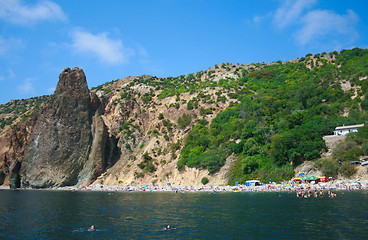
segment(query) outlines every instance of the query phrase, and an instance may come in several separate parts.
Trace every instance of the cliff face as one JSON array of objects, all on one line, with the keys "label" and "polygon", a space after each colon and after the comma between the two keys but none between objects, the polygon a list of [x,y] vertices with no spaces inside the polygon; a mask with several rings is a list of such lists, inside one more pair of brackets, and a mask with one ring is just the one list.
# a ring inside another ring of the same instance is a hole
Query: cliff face
[{"label": "cliff face", "polygon": [[35,119],[31,119],[18,125],[9,131],[4,135],[0,139],[0,185],[9,185],[13,187],[19,187],[20,178],[19,177],[19,172],[23,158],[25,149],[26,148],[33,122],[31,122]]},{"label": "cliff face", "polygon": [[[106,144],[106,128],[101,121],[96,122],[92,130],[93,116],[96,110],[93,106],[97,106],[96,102],[92,103],[86,80],[83,70],[76,68],[71,69],[67,68],[60,74],[57,88],[47,104],[39,113],[25,151],[20,171],[21,186],[43,187],[73,185],[86,181],[90,178],[96,178],[90,174],[95,168],[99,168],[103,169],[105,164],[104,151]],[[100,139],[100,147],[94,142],[94,152],[90,154],[93,141],[93,137]]]},{"label": "cliff face", "polygon": [[[357,121],[368,108],[368,100],[365,89],[368,77],[361,66],[368,58],[368,51],[362,61],[348,61],[344,58],[361,52],[350,51],[333,57],[308,57],[298,60],[265,64],[234,65],[230,64],[217,65],[207,70],[185,76],[161,78],[146,75],[115,80],[88,90],[86,78],[81,68],[65,69],[60,75],[60,80],[54,95],[22,100],[15,100],[0,106],[0,185],[41,187],[75,185],[145,185],[150,184],[201,185],[201,179],[208,178],[210,185],[223,185],[238,178],[242,179],[248,154],[256,159],[263,159],[263,155],[276,150],[277,143],[289,150],[288,143],[280,140],[282,136],[300,136],[291,130],[301,125],[315,126],[313,115],[321,119],[338,118],[342,121]],[[315,157],[315,152],[308,148],[320,142],[312,131],[305,131],[314,141],[303,138],[298,143],[306,152],[303,156]],[[189,156],[184,151],[190,151],[192,160],[203,161],[203,168],[192,168],[195,164],[178,167]],[[260,161],[256,176],[266,176],[269,166]],[[349,112],[350,100],[340,105],[340,93],[343,99],[355,100],[351,118]],[[191,137],[205,140],[186,148]],[[210,173],[206,168],[211,162],[218,168]],[[325,78],[330,67],[336,75]],[[350,69],[357,71],[353,78],[349,76]],[[321,78],[321,83],[315,82],[315,74]],[[336,123],[324,122],[329,128]],[[314,95],[314,89],[318,89],[318,94]],[[202,145],[208,145],[207,151]],[[291,146],[293,151],[298,146]],[[220,159],[215,156],[223,154]],[[304,159],[296,154],[299,160]]]}]

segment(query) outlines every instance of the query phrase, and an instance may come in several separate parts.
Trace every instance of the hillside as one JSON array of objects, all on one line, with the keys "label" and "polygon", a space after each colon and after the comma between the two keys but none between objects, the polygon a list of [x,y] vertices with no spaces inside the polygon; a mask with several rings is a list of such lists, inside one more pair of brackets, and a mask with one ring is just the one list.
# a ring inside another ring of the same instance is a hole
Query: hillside
[{"label": "hillside", "polygon": [[[91,89],[90,92],[98,96],[100,104],[96,106],[107,128],[109,141],[116,142],[119,151],[115,152],[116,159],[106,163],[101,175],[91,184],[103,184],[110,185],[151,184],[200,185],[202,181],[208,180],[210,185],[242,182],[251,178],[257,178],[264,181],[290,179],[294,174],[294,169],[307,161],[316,162],[315,167],[326,173],[332,169],[334,176],[352,177],[355,173],[349,161],[367,154],[367,137],[363,134],[347,138],[350,142],[340,146],[346,157],[342,159],[333,153],[329,159],[321,159],[321,155],[328,150],[321,136],[331,134],[336,126],[363,123],[367,123],[368,95],[368,49],[356,49],[312,55],[308,53],[305,57],[284,62],[279,61],[266,64],[221,64],[204,71],[184,76],[161,78],[150,76],[129,77],[113,81]],[[0,183],[9,184],[14,163],[10,156],[14,156],[14,146],[7,140],[23,122],[30,134],[32,128],[25,120],[33,117],[41,102],[47,102],[50,97],[46,97],[15,101],[1,106],[1,136]],[[17,154],[17,161],[22,162],[22,155]],[[27,137],[22,140],[27,145]]]}]

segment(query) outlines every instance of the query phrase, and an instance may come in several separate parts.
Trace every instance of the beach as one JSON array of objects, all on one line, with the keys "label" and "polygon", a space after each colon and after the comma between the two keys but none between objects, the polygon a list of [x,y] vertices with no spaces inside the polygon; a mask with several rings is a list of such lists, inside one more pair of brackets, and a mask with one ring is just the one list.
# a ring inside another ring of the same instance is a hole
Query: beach
[{"label": "beach", "polygon": [[[247,186],[243,185],[231,186],[227,185],[223,186],[218,186],[206,185],[194,186],[184,185],[176,186],[169,184],[161,186],[157,185],[148,185],[140,186],[142,185],[114,186],[107,186],[98,184],[85,187],[71,186],[47,188],[43,190],[76,191],[94,191],[117,192],[175,192],[179,193],[194,192],[205,192],[210,193],[225,192],[288,192],[304,190],[319,191],[326,191],[330,190],[339,191],[349,191],[368,190],[368,181],[337,180],[333,180],[325,183],[293,183],[295,182],[271,183],[263,184],[259,186]],[[7,187],[1,187],[1,189],[10,189]],[[20,188],[23,189],[33,189],[31,188]]]}]

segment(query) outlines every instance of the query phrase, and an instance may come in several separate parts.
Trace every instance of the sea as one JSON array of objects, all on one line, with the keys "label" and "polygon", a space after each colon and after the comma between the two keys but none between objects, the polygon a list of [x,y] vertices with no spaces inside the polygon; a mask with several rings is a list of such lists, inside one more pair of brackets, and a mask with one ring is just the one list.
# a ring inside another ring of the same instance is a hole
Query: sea
[{"label": "sea", "polygon": [[[249,192],[219,193],[185,193],[163,192],[102,192],[35,190],[0,190],[0,239],[366,239],[368,239],[368,192],[364,191],[349,192],[345,191],[337,192],[337,198],[297,198],[294,192],[253,193]],[[171,230],[164,230],[167,224],[171,226]],[[95,231],[88,231],[93,224]]]}]

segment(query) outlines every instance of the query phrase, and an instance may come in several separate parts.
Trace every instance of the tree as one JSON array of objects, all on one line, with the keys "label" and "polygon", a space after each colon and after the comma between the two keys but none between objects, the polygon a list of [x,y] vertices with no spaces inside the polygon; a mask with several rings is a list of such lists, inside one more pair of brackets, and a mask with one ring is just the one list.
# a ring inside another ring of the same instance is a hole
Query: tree
[{"label": "tree", "polygon": [[201,183],[204,185],[205,185],[209,182],[208,178],[204,177],[201,179]]}]

